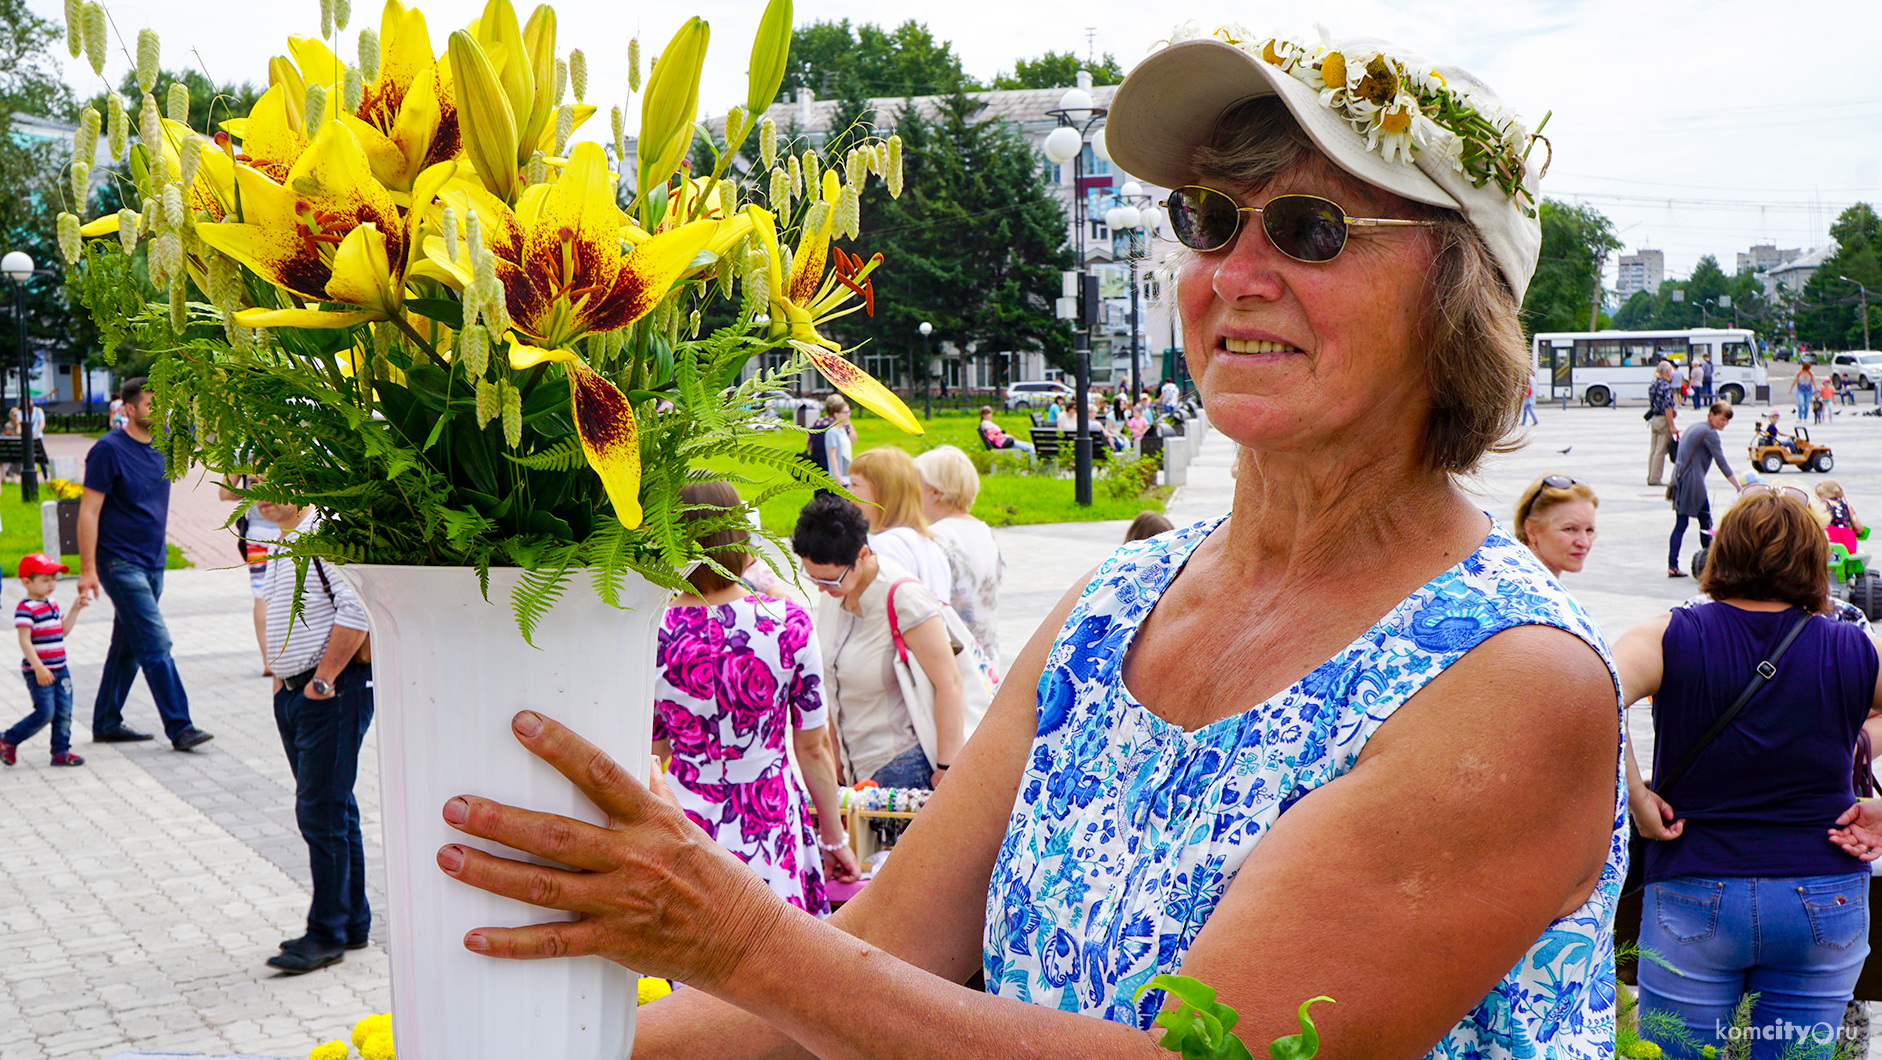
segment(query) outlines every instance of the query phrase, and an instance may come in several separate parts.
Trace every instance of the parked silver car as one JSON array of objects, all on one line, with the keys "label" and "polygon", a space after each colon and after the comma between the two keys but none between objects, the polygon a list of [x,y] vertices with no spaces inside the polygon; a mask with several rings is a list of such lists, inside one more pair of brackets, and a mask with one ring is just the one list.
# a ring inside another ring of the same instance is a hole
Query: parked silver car
[{"label": "parked silver car", "polygon": [[1048,406],[1054,397],[1060,398],[1064,404],[1070,405],[1075,397],[1075,390],[1065,383],[1054,381],[1028,381],[1012,383],[1005,389],[1004,406],[1007,411]]}]

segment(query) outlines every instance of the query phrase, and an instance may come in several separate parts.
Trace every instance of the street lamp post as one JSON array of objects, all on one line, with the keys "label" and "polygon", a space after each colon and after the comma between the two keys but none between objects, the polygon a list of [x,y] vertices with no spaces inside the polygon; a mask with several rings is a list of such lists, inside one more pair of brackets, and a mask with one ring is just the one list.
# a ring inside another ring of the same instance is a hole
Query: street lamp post
[{"label": "street lamp post", "polygon": [[1155,230],[1160,220],[1157,208],[1149,203],[1151,198],[1136,181],[1128,181],[1118,192],[1119,204],[1106,213],[1106,224],[1114,231],[1124,231],[1129,237],[1130,248],[1127,256],[1131,299],[1130,344],[1132,401],[1141,391],[1140,294],[1138,284],[1138,264],[1145,252],[1144,233],[1148,230]]},{"label": "street lamp post", "polygon": [[1094,107],[1090,93],[1082,85],[1067,90],[1059,99],[1059,106],[1046,112],[1061,123],[1044,139],[1043,150],[1049,160],[1059,165],[1073,164],[1073,218],[1076,231],[1077,321],[1074,337],[1074,354],[1077,425],[1074,443],[1075,502],[1082,506],[1092,505],[1092,441],[1090,433],[1090,345],[1087,289],[1090,283],[1085,258],[1086,203],[1083,188],[1082,156],[1086,139],[1093,127],[1106,116],[1107,109]]},{"label": "street lamp post", "polygon": [[923,320],[919,325],[918,330],[923,339],[924,377],[924,419],[931,419],[932,413],[932,388],[926,378],[926,370],[932,366],[931,347],[929,338],[933,330],[932,323]]},{"label": "street lamp post", "polygon": [[1870,338],[1867,289],[1865,285],[1846,276],[1841,276],[1840,279],[1858,286],[1862,294],[1862,318],[1865,350],[1873,349]]},{"label": "street lamp post", "polygon": [[38,502],[38,489],[34,445],[34,428],[30,395],[31,354],[28,346],[25,306],[25,285],[35,273],[35,264],[30,256],[20,251],[13,251],[0,258],[0,273],[12,282],[14,288],[20,365],[20,409],[22,428],[21,498],[26,503]]}]

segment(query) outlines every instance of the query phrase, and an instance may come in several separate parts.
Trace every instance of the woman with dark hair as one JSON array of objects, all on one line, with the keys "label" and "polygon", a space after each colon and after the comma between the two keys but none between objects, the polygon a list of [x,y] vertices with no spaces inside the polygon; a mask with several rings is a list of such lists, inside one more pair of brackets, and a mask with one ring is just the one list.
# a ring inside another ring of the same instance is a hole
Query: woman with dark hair
[{"label": "woman with dark hair", "polygon": [[[1851,764],[1860,725],[1882,706],[1876,646],[1856,627],[1827,618],[1827,542],[1800,489],[1755,484],[1746,487],[1719,523],[1700,581],[1713,602],[1673,609],[1630,630],[1614,646],[1626,701],[1653,696],[1655,786],[1644,783],[1630,745],[1627,755],[1631,812],[1647,843],[1640,945],[1667,963],[1640,962],[1641,1011],[1672,1013],[1701,1045],[1727,1046],[1718,1028],[1730,1026],[1741,996],[1756,994],[1751,1025],[1839,1026],[1868,951],[1869,868],[1825,837],[1854,802]],[[1787,1041],[1753,1040],[1752,1060],[1776,1057]],[[1755,689],[1715,735],[1710,731],[1755,682]]]},{"label": "woman with dark hair", "polygon": [[[556,894],[582,921],[471,932],[471,948],[499,957],[593,952],[694,987],[638,1011],[636,1058],[696,1055],[705,1039],[716,1056],[1137,1058],[1157,1055],[1158,1011],[1177,1002],[1149,984],[1174,972],[1209,983],[1252,1045],[1295,1030],[1299,1005],[1315,996],[1322,1057],[1608,1060],[1615,1052],[1612,919],[1626,857],[1618,685],[1598,631],[1531,553],[1476,504],[1459,480],[1511,434],[1530,366],[1518,312],[1542,244],[1534,170],[1547,150],[1470,74],[1369,41],[1338,44],[1192,27],[1139,64],[1112,97],[1105,140],[1117,168],[1168,193],[1185,360],[1213,427],[1243,446],[1231,514],[1123,546],[1066,593],[1016,660],[973,738],[872,884],[827,924],[794,913],[687,846],[666,809],[624,774],[565,766],[619,824],[549,828],[525,811],[474,798],[463,830],[536,852],[564,834],[584,874],[505,861],[456,845],[440,858],[457,879],[506,895]],[[592,761],[593,749],[540,713],[525,712],[517,728],[525,746],[555,764]],[[798,543],[808,572],[846,595],[863,567]]]},{"label": "woman with dark hair", "polygon": [[[804,578],[837,602],[819,612],[818,634],[826,661],[826,694],[835,711],[835,734],[845,778],[852,783],[867,779],[889,788],[938,788],[966,739],[961,681],[942,611],[945,603],[903,567],[875,551],[868,523],[855,504],[834,496],[818,497],[801,512],[792,540]],[[897,629],[913,664],[920,667],[934,689],[933,706],[909,702],[893,670]]]},{"label": "woman with dark hair", "polygon": [[[725,525],[702,539],[718,569],[703,563],[688,574],[689,589],[668,607],[658,641],[654,751],[667,765],[667,780],[686,816],[751,868],[781,900],[819,917],[829,914],[825,879],[856,880],[859,867],[840,816],[834,766],[827,736],[821,652],[808,613],[796,602],[755,595],[735,577],[753,560],[739,496],[727,482],[710,480],[683,488],[688,521],[714,520]],[[784,752],[787,731],[802,775],[802,783]],[[818,815],[814,828],[807,813],[806,789]]]}]

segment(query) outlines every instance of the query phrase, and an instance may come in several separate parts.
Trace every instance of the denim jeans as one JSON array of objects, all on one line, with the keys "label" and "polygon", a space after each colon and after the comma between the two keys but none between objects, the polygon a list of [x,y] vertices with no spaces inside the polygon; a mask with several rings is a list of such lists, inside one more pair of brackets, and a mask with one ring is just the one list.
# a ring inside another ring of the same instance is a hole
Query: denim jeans
[{"label": "denim jeans", "polygon": [[68,670],[63,668],[52,671],[55,679],[51,685],[41,686],[32,672],[24,672],[25,681],[33,707],[33,713],[5,732],[3,738],[6,742],[17,745],[37,734],[50,721],[52,726],[51,751],[55,756],[69,751],[73,699],[72,682]]},{"label": "denim jeans", "polygon": [[275,719],[296,785],[296,820],[309,849],[313,896],[307,920],[307,934],[329,944],[366,940],[372,919],[365,892],[365,869],[360,817],[354,791],[360,748],[374,712],[370,664],[353,663],[335,679],[335,695],[326,699],[308,699],[305,686],[298,690],[283,689],[274,696]]},{"label": "denim jeans", "polygon": [[1702,531],[1712,530],[1712,521],[1708,504],[1694,517],[1681,513],[1676,515],[1676,522],[1670,538],[1668,568],[1671,570],[1680,568],[1679,555],[1685,534],[1690,518],[1696,518]]},{"label": "denim jeans", "polygon": [[933,769],[919,744],[896,756],[874,773],[871,778],[881,787],[932,789]]},{"label": "denim jeans", "polygon": [[139,669],[143,672],[167,737],[173,740],[191,726],[187,696],[171,653],[172,642],[158,605],[163,590],[164,570],[148,568],[116,557],[99,558],[99,581],[115,607],[112,634],[94,706],[93,729],[94,737],[111,732],[123,725],[122,709]]},{"label": "denim jeans", "polygon": [[1799,386],[1796,391],[1797,411],[1797,418],[1799,423],[1805,422],[1810,414],[1812,391]]},{"label": "denim jeans", "polygon": [[[1744,994],[1759,995],[1751,1016],[1750,1058],[1772,1060],[1802,1040],[1812,1047],[1806,1056],[1827,1059],[1868,952],[1869,871],[1841,875],[1787,878],[1725,878],[1681,877],[1650,885],[1645,893],[1639,945],[1678,969],[1674,972],[1643,958],[1639,966],[1641,1013],[1672,1013],[1701,1045],[1725,1046],[1735,1007]],[[1696,1054],[1675,1043],[1660,1040],[1669,1057],[1683,1060]]]},{"label": "denim jeans", "polygon": [[1525,396],[1519,417],[1519,426],[1526,424],[1532,424],[1539,425],[1539,418],[1536,411],[1534,396]]}]

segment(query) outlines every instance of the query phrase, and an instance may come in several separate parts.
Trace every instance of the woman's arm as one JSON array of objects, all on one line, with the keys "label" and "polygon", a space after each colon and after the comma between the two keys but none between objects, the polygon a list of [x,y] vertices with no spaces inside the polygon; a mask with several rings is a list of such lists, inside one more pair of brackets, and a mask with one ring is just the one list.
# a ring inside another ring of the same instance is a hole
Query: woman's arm
[{"label": "woman's arm", "polygon": [[792,740],[796,757],[818,817],[818,836],[821,847],[842,844],[837,850],[821,850],[826,868],[837,870],[834,877],[846,883],[859,878],[859,865],[854,852],[847,843],[848,836],[842,821],[834,766],[824,725],[814,729],[793,731]]},{"label": "woman's arm", "polygon": [[933,686],[935,694],[934,714],[937,759],[931,783],[936,789],[956,758],[964,742],[964,727],[961,680],[944,618],[938,614],[904,632],[904,638],[913,657]]},{"label": "woman's arm", "polygon": [[[1664,675],[1663,639],[1671,618],[1671,611],[1652,618],[1632,628],[1614,644],[1613,657],[1621,679],[1623,702],[1630,705],[1659,691]],[[1633,744],[1630,739],[1625,746],[1630,811],[1637,827],[1645,838],[1664,840],[1676,838],[1683,833],[1683,822],[1665,800],[1647,786],[1638,764]]]}]

